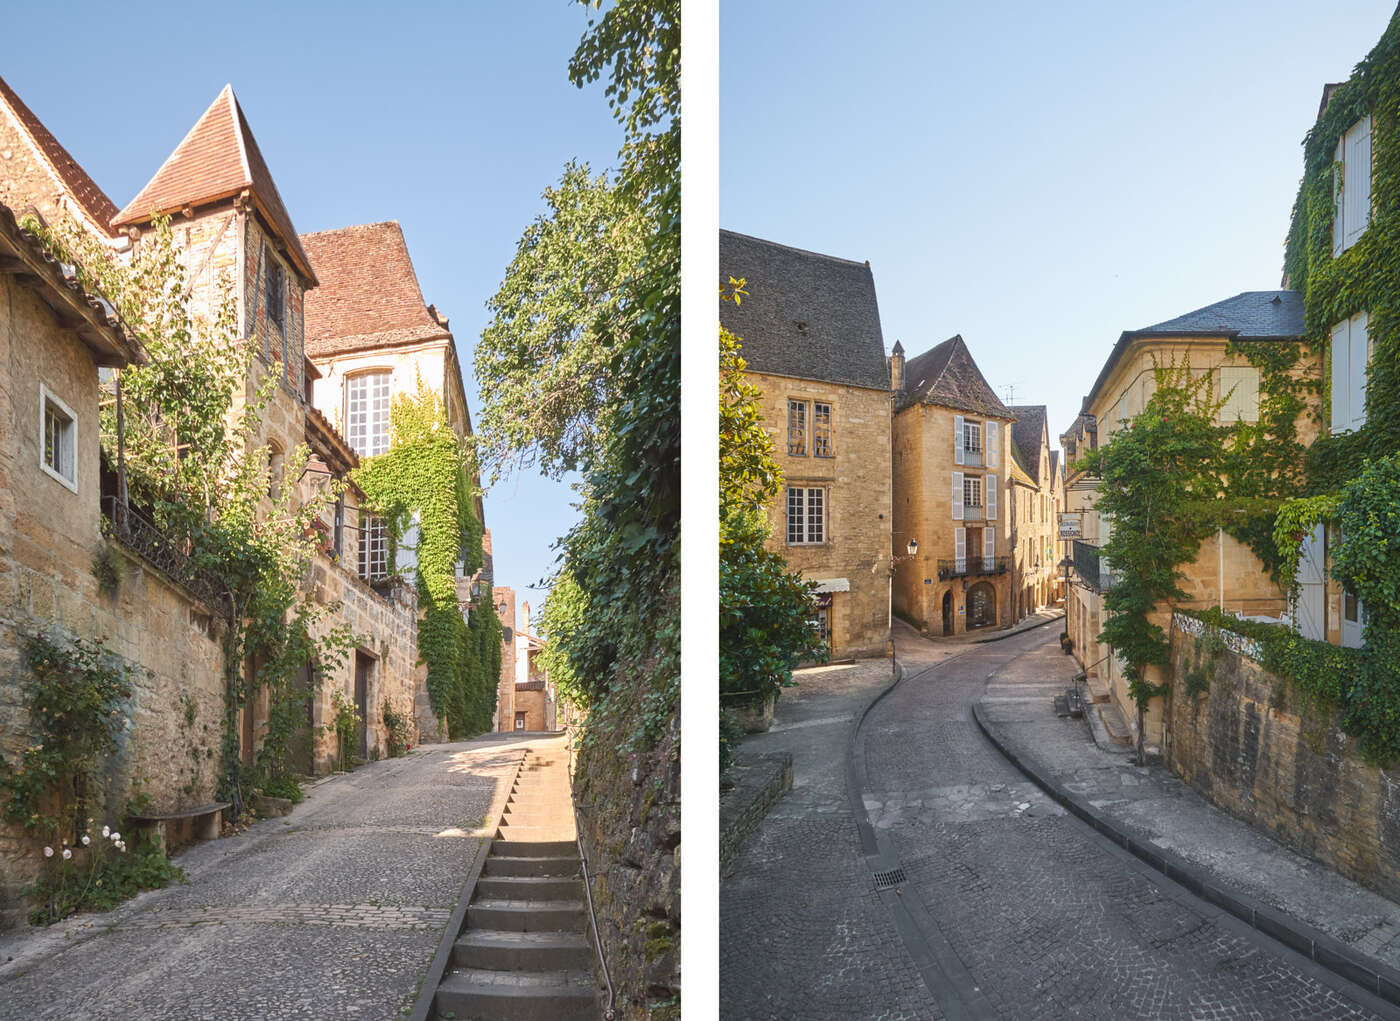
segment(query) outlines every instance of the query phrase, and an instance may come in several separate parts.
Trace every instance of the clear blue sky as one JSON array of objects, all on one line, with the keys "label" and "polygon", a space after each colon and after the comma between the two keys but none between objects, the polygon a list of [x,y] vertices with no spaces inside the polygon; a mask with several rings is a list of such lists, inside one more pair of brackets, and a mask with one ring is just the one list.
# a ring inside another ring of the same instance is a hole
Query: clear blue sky
[{"label": "clear blue sky", "polygon": [[[495,292],[523,230],[543,207],[539,195],[572,157],[588,161],[597,169],[613,166],[622,135],[598,86],[578,91],[567,80],[567,63],[587,25],[586,10],[566,1],[485,4],[399,3],[389,6],[352,2],[210,5],[69,3],[60,12],[38,3],[7,12],[8,45],[0,72],[120,208],[135,196],[227,82],[231,82],[296,226],[301,233],[393,218],[401,222],[425,298],[451,317],[474,421],[482,407],[470,369],[472,348],[488,317],[483,303]],[[493,534],[497,584],[509,584],[538,607],[542,593],[524,590],[552,570],[551,544],[575,519],[570,488],[532,475],[502,483],[486,495],[487,524]]]},{"label": "clear blue sky", "polygon": [[1246,290],[1278,288],[1290,211],[1302,170],[1301,141],[1315,119],[1324,82],[1344,80],[1380,37],[1394,9],[1388,2],[1266,3],[875,4],[865,8],[822,0],[739,4],[721,4],[720,224],[729,229],[872,264],[887,349],[900,339],[910,357],[959,332],[1000,397],[1014,384],[1016,404],[1048,404],[1052,444],[1073,419],[1120,332],[1153,324]]}]

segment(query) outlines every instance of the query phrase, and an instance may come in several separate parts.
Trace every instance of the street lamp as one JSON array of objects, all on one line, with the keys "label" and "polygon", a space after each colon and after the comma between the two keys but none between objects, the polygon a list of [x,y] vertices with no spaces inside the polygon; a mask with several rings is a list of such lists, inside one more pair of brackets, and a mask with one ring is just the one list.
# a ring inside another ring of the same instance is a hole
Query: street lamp
[{"label": "street lamp", "polygon": [[907,546],[908,556],[912,558],[917,555],[918,546],[917,539],[911,538]]}]

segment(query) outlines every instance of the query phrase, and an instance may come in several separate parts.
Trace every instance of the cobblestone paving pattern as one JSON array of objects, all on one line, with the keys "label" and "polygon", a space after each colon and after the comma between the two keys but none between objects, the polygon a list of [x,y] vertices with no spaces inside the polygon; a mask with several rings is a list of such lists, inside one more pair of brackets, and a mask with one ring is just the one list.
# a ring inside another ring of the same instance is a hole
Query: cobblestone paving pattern
[{"label": "cobblestone paving pattern", "polygon": [[794,762],[794,788],[782,797],[720,882],[720,997],[722,1018],[761,1021],[844,1019],[891,1021],[941,1018],[875,890],[873,878],[861,854],[857,829],[849,809],[845,777],[846,745],[853,716],[891,679],[888,661],[866,661],[854,666],[836,666],[800,672],[797,686],[779,698],[774,729],[746,740],[744,748],[756,751],[791,750]]},{"label": "cobblestone paving pattern", "polygon": [[195,846],[177,858],[189,875],[189,883],[143,895],[110,913],[79,915],[49,929],[7,933],[0,945],[0,1019],[222,1019],[388,1019],[407,1015],[478,849],[490,835],[484,824],[498,791],[501,797],[526,748],[559,743],[559,739],[521,739],[502,734],[454,744],[422,747],[406,758],[375,763],[316,786],[290,817],[262,821],[241,835]]},{"label": "cobblestone paving pattern", "polygon": [[1187,899],[1164,878],[1153,878],[1034,788],[979,732],[969,710],[990,677],[1020,655],[1056,640],[1048,629],[980,647],[942,668],[914,676],[935,658],[929,643],[904,630],[899,652],[911,677],[873,710],[863,732],[868,774],[866,801],[874,825],[888,834],[908,876],[903,895],[919,897],[995,1009],[1006,1018],[1186,1019],[1191,1018],[1326,1019],[1375,1017],[1338,990],[1341,980],[1319,980],[1317,967],[1289,955],[1236,922]]}]

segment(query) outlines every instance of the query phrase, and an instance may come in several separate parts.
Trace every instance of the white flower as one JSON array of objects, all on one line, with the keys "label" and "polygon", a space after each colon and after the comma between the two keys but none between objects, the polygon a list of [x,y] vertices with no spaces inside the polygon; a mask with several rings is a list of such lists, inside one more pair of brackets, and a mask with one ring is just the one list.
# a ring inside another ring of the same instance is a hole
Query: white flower
[{"label": "white flower", "polygon": [[120,832],[111,832],[111,838],[115,843],[120,841]]},{"label": "white flower", "polygon": [[108,826],[104,825],[102,829],[102,836],[105,838],[109,837],[110,833],[110,830]]},{"label": "white flower", "polygon": [[85,846],[89,846],[91,841],[89,835],[84,835],[81,842]]},{"label": "white flower", "polygon": [[125,842],[121,842],[116,845],[120,851],[125,852],[127,846]]},{"label": "white flower", "polygon": [[62,855],[64,860],[69,860],[72,856],[72,850],[64,848]]},{"label": "white flower", "polygon": [[54,849],[50,846],[46,846],[44,849],[44,854],[46,858],[51,858],[54,853]]}]

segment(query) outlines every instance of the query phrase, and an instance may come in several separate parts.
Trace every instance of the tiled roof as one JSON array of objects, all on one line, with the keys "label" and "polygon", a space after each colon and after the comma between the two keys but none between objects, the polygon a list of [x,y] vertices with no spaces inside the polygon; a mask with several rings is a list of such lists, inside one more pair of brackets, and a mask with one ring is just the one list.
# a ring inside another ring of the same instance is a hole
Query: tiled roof
[{"label": "tiled roof", "polygon": [[1136,339],[1158,337],[1224,337],[1243,340],[1283,340],[1301,337],[1305,331],[1303,297],[1300,291],[1283,289],[1245,292],[1160,323],[1121,334],[1082,406],[1082,413],[1087,414],[1103,385],[1130,344]]},{"label": "tiled roof", "polygon": [[227,199],[248,191],[258,208],[287,247],[289,255],[312,286],[317,282],[313,269],[231,86],[226,86],[139,194],[111,221],[114,227],[144,223],[155,215]]},{"label": "tiled roof", "polygon": [[724,327],[742,339],[742,355],[751,370],[770,374],[888,390],[890,385],[872,271],[869,265],[798,249],[722,229],[719,240],[720,276],[745,279],[748,294],[740,304],[721,302],[720,319]]},{"label": "tiled roof", "polygon": [[106,232],[111,233],[110,221],[116,213],[116,206],[5,81],[0,77],[0,100],[10,109],[21,128],[32,140],[90,219]]},{"label": "tiled roof", "polygon": [[306,234],[301,237],[321,284],[305,296],[307,348],[311,356],[324,357],[353,350],[391,347],[450,337],[445,321],[434,316],[425,305],[400,225],[395,220]]},{"label": "tiled roof", "polygon": [[1047,424],[1047,409],[1045,405],[1025,406],[1009,405],[1007,409],[1015,415],[1017,420],[1012,427],[1012,439],[1019,451],[1023,465],[1037,485],[1043,484],[1045,480],[1040,479],[1040,454],[1042,441]]},{"label": "tiled roof", "polygon": [[897,410],[921,402],[1008,420],[1015,417],[996,396],[984,378],[960,335],[956,335],[926,352],[907,361],[905,369],[906,389],[897,402]]}]

